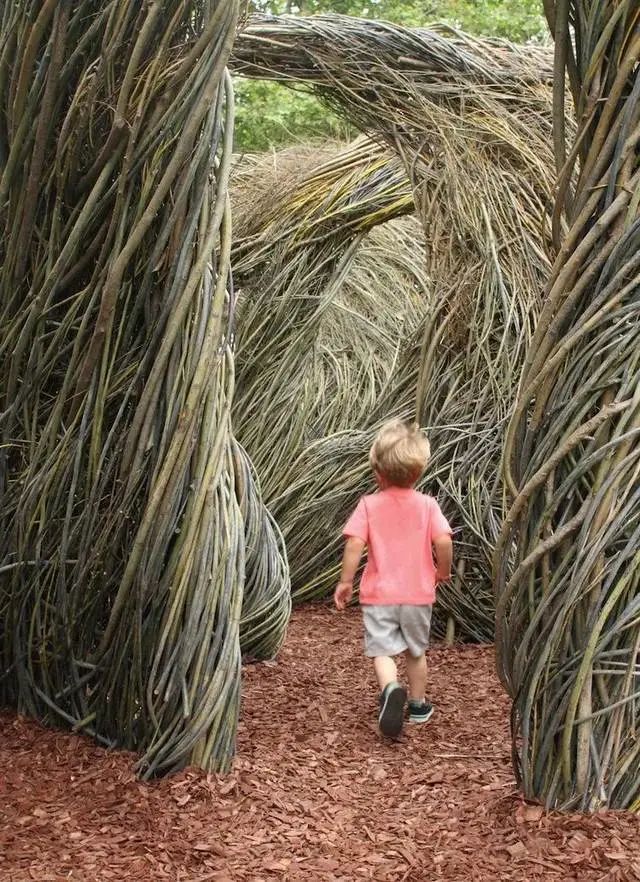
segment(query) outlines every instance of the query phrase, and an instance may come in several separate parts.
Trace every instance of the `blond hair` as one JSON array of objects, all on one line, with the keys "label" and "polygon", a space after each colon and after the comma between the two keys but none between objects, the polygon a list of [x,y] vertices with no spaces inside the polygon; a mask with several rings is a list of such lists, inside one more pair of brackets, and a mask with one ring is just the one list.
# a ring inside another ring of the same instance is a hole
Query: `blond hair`
[{"label": "blond hair", "polygon": [[373,469],[391,486],[410,487],[416,483],[424,472],[430,457],[430,444],[417,424],[408,424],[400,420],[394,420],[387,423],[380,429],[370,450],[369,460]]}]

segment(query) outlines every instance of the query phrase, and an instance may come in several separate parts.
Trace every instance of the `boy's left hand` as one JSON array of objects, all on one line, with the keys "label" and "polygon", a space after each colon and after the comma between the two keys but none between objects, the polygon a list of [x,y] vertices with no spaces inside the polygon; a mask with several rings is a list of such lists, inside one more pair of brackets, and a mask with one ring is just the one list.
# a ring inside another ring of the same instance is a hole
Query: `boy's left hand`
[{"label": "boy's left hand", "polygon": [[337,586],[334,593],[334,602],[336,607],[339,611],[343,611],[352,598],[353,592],[353,584],[349,582],[340,582]]}]

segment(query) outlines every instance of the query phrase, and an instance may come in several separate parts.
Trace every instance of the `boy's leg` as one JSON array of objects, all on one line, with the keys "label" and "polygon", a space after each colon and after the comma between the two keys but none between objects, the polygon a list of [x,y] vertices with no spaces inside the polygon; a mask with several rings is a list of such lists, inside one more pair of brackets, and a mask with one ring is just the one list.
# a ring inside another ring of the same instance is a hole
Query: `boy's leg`
[{"label": "boy's leg", "polygon": [[409,720],[414,723],[427,723],[433,713],[433,707],[427,700],[425,695],[427,680],[427,666],[425,654],[429,641],[432,608],[428,605],[402,606],[401,618],[403,635],[408,648],[405,653],[410,694],[409,699]]},{"label": "boy's leg", "polygon": [[409,699],[412,703],[421,704],[425,702],[426,687],[427,681],[427,668],[426,657],[424,653],[416,657],[407,649],[405,655],[408,681],[409,685]]},{"label": "boy's leg", "polygon": [[386,656],[378,656],[373,659],[375,671],[381,693],[389,684],[397,682],[397,668],[393,658]]},{"label": "boy's leg", "polygon": [[397,669],[393,656],[403,652],[407,646],[400,631],[397,607],[387,606],[364,605],[362,609],[365,628],[365,654],[373,659],[374,667],[381,692],[380,697],[379,726],[382,733],[390,737],[396,737],[402,730],[406,697],[406,692],[397,681]]},{"label": "boy's leg", "polygon": [[373,661],[380,688],[380,708],[378,720],[380,730],[385,736],[396,737],[402,731],[407,694],[405,689],[396,681],[397,671],[395,663],[391,657],[385,656],[376,656]]}]

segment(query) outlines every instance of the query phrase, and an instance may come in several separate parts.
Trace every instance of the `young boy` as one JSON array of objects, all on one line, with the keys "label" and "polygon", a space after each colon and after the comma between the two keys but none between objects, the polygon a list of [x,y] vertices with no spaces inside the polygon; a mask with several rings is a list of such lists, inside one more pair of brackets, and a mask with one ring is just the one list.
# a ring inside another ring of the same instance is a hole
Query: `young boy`
[{"label": "young boy", "polygon": [[342,531],[346,539],[340,581],[334,593],[335,606],[342,611],[352,598],[354,580],[364,549],[368,548],[368,560],[361,580],[360,595],[365,631],[365,654],[373,659],[380,690],[379,728],[384,735],[395,738],[402,730],[407,693],[397,681],[397,669],[393,657],[405,653],[409,686],[409,720],[415,723],[426,723],[434,711],[425,696],[427,673],[425,652],[428,645],[432,611],[437,583],[449,580],[452,562],[452,531],[435,500],[413,488],[425,471],[430,455],[429,443],[418,427],[394,421],[385,425],[378,434],[370,451],[370,460],[380,492],[362,498]]}]

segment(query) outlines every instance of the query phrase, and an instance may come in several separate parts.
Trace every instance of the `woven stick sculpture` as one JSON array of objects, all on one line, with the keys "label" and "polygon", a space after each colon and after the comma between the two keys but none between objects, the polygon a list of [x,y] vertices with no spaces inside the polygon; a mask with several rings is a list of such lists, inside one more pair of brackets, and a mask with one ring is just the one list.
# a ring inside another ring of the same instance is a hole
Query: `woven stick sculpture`
[{"label": "woven stick sculpture", "polygon": [[236,42],[234,66],[241,74],[306,84],[400,156],[411,182],[415,203],[426,234],[427,269],[437,308],[425,316],[421,333],[406,345],[386,395],[372,415],[372,424],[392,412],[416,416],[430,430],[437,457],[432,466],[445,510],[463,532],[456,538],[463,565],[459,585],[448,600],[463,634],[487,640],[493,638],[494,598],[490,582],[492,554],[504,514],[504,492],[500,474],[502,443],[551,262],[541,243],[553,177],[551,67],[547,51],[515,48],[504,43],[479,41],[446,29],[413,31],[382,23],[329,16],[316,18],[270,18],[253,20]]},{"label": "woven stick sculpture", "polygon": [[[362,139],[349,147],[291,148],[261,157],[243,157],[234,171],[232,193],[237,241],[233,251],[236,282],[240,285],[236,327],[238,392],[233,403],[234,427],[260,471],[262,490],[286,538],[291,563],[293,602],[326,596],[333,589],[339,553],[341,527],[357,493],[372,490],[372,478],[366,463],[367,448],[380,422],[399,409],[409,414],[414,404],[419,356],[425,324],[438,321],[439,312],[425,269],[423,238],[417,220],[388,221],[389,209],[400,212],[414,209],[408,179],[398,159],[374,142]],[[458,621],[460,637],[485,640],[493,631],[493,616],[475,601],[474,592],[457,580],[442,590],[434,626],[443,635],[449,616]],[[453,484],[449,447],[438,448],[429,472],[429,490]],[[363,237],[359,232],[378,220],[384,221]],[[475,402],[462,399],[460,407],[472,410]],[[340,269],[337,280],[332,271],[335,261]]]},{"label": "woven stick sculpture", "polygon": [[[365,138],[348,147],[336,146],[312,149],[290,149],[261,158],[243,159],[234,176],[233,196],[237,239],[233,250],[235,279],[239,287],[237,374],[237,393],[233,407],[234,428],[259,471],[263,493],[286,538],[292,569],[293,599],[298,601],[321,596],[333,589],[342,522],[355,496],[371,480],[362,451],[361,432],[368,422],[392,376],[399,354],[431,305],[420,225],[414,218],[393,219],[414,209],[408,178],[399,159]],[[341,449],[341,476],[336,469],[335,448]]]},{"label": "woven stick sculpture", "polygon": [[[265,497],[270,502],[291,489],[287,471],[304,444],[336,431],[359,425],[374,407],[389,372],[389,332],[403,311],[387,300],[376,329],[372,303],[357,323],[358,308],[345,315],[336,300],[364,237],[371,229],[414,210],[410,187],[401,163],[364,139],[345,149],[338,149],[324,161],[281,185],[276,198],[247,200],[239,185],[234,195],[254,206],[244,217],[239,213],[233,257],[237,284],[243,290],[238,319],[238,379],[233,422],[258,471]],[[421,299],[410,273],[399,281],[410,288],[404,299],[417,304]],[[353,340],[347,327],[351,322],[360,339]],[[263,181],[269,168],[258,167],[259,180]],[[252,177],[243,182],[252,192]]]},{"label": "woven stick sculpture", "polygon": [[259,503],[246,460],[230,434],[230,409],[234,378],[229,329],[234,304],[230,278],[231,225],[227,194],[233,126],[233,97],[226,66],[239,15],[237,0],[115,2],[26,0],[2,5],[0,28],[0,400],[1,457],[0,592],[1,699],[49,722],[67,724],[104,742],[142,750],[141,768],[147,776],[194,761],[206,767],[226,768],[233,751],[239,700],[240,628],[246,567],[259,562],[245,553],[246,537],[266,530],[271,566],[280,581],[271,591],[268,647],[255,612],[265,606],[264,585],[254,578],[244,608],[247,649],[271,652],[288,614],[287,575],[275,534]]},{"label": "woven stick sculpture", "polygon": [[[638,3],[571,2],[545,5],[556,40],[555,150],[559,176],[555,229],[564,217],[567,229],[547,287],[545,304],[524,369],[517,405],[507,438],[505,461],[513,502],[502,531],[495,561],[498,594],[497,641],[501,675],[514,700],[513,729],[515,760],[526,794],[556,807],[594,809],[603,806],[640,808],[640,740],[637,733],[640,710],[640,459],[640,235],[640,39]],[[577,138],[567,144],[564,114],[565,67],[575,103],[578,126]]]}]

